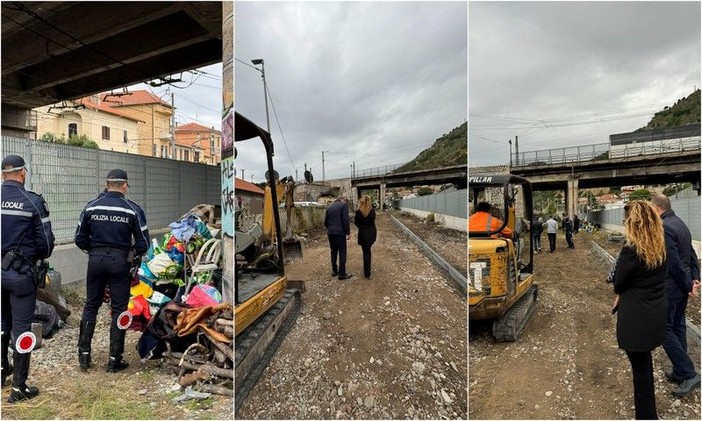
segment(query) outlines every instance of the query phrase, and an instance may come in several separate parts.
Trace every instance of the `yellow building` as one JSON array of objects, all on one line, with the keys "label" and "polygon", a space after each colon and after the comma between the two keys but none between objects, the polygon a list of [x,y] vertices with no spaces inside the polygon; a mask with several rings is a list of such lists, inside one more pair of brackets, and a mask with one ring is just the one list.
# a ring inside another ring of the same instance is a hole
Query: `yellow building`
[{"label": "yellow building", "polygon": [[138,153],[139,145],[139,127],[144,125],[144,121],[112,108],[100,101],[97,95],[37,108],[37,138],[47,133],[54,135],[55,137],[68,139],[72,134],[83,135],[96,142],[101,150],[107,150],[131,153]]},{"label": "yellow building", "polygon": [[209,127],[204,126],[197,123],[187,123],[177,127],[175,131],[175,146],[173,158],[177,160],[204,163],[212,165],[218,165],[221,160],[221,132]]},{"label": "yellow building", "polygon": [[167,158],[171,157],[171,141],[172,133],[171,120],[173,113],[173,107],[154,94],[144,90],[138,90],[129,93],[101,94],[100,97],[105,105],[109,105],[111,109],[121,112],[144,123],[139,125],[138,137],[139,151],[135,152],[143,155]]}]

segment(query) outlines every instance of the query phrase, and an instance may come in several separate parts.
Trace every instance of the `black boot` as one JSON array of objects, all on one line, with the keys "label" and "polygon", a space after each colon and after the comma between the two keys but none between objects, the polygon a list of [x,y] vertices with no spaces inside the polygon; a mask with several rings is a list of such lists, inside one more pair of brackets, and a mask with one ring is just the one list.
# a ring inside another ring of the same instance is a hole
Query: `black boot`
[{"label": "black boot", "polygon": [[10,333],[2,332],[1,337],[1,348],[0,348],[2,359],[1,371],[2,377],[2,383],[0,383],[0,386],[4,386],[7,379],[13,372],[13,366],[9,364],[8,354],[10,341]]},{"label": "black boot", "polygon": [[79,365],[82,370],[86,370],[91,367],[91,343],[95,327],[95,321],[81,321],[80,328],[78,347]]},{"label": "black boot", "polygon": [[25,384],[29,373],[30,358],[31,352],[22,354],[15,351],[13,354],[13,358],[15,369],[13,376],[13,385],[8,402],[12,403],[33,398],[39,394],[38,388],[34,387],[30,387]]},{"label": "black boot", "polygon": [[129,364],[121,358],[124,350],[124,346],[126,330],[119,329],[116,325],[116,318],[111,325],[110,334],[110,355],[107,368],[107,372],[114,373],[128,368]]}]

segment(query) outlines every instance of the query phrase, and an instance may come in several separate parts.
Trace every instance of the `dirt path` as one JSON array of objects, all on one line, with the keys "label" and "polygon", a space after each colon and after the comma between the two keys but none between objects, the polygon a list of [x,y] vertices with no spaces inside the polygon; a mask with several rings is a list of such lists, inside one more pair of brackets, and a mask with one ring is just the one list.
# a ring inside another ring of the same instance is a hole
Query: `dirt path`
[{"label": "dirt path", "polygon": [[340,281],[331,277],[327,239],[323,231],[312,232],[304,246],[304,259],[286,266],[286,272],[291,279],[305,279],[307,291],[303,295],[303,312],[236,416],[242,419],[391,419],[403,418],[438,419],[466,417],[466,301],[452,284],[394,225],[386,214],[377,217],[378,241],[373,247],[372,279],[363,279],[361,249],[356,244],[356,229],[352,229],[347,268],[355,277],[348,281]]},{"label": "dirt path", "polygon": [[[620,419],[633,418],[633,390],[629,361],[616,344],[616,320],[610,311],[614,296],[611,285],[604,283],[609,267],[592,249],[590,235],[582,233],[575,236],[576,250],[566,249],[563,234],[559,231],[556,253],[543,252],[535,257],[536,274],[540,292],[537,307],[522,336],[515,343],[496,343],[491,336],[487,325],[470,324],[471,340],[469,344],[469,419]],[[680,400],[670,394],[673,385],[665,380],[664,370],[671,365],[660,346],[654,352],[654,373],[656,380],[656,394],[659,417],[671,419],[700,419],[700,393]],[[699,353],[692,359],[699,361]]]}]

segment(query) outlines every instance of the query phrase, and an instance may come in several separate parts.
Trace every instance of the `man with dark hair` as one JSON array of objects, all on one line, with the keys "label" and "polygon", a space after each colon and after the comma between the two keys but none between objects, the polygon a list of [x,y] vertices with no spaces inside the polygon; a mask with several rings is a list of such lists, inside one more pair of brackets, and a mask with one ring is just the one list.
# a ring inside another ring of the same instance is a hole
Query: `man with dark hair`
[{"label": "man with dark hair", "polygon": [[[17,155],[9,155],[2,160],[2,231],[1,316],[2,386],[9,374],[13,374],[12,389],[8,403],[34,398],[39,392],[38,388],[26,385],[29,370],[31,353],[37,341],[30,329],[35,309],[37,291],[36,266],[37,261],[48,258],[52,254],[55,239],[52,231],[48,208],[43,198],[39,195],[25,189],[25,183],[27,171],[23,158]],[[14,367],[10,366],[8,357],[11,332],[14,337],[13,359]]]},{"label": "man with dark hair", "polygon": [[[351,278],[351,275],[346,272],[346,268],[347,246],[346,241],[350,240],[350,229],[349,208],[346,199],[340,195],[327,209],[325,216],[324,225],[327,229],[328,238],[331,252],[332,277],[338,276],[338,280],[345,280]],[[338,266],[337,263],[337,255],[338,257]]]},{"label": "man with dark hair", "polygon": [[574,214],[573,223],[574,230],[574,234],[578,234],[580,229],[581,223],[581,221],[577,214],[578,213]]},{"label": "man with dark hair", "polygon": [[124,197],[129,187],[127,173],[119,168],[107,173],[106,184],[107,192],[87,204],[81,213],[75,236],[75,245],[88,252],[89,257],[86,281],[87,296],[80,325],[78,348],[80,369],[87,370],[91,365],[91,345],[98,309],[102,303],[106,287],[110,289],[112,320],[110,328],[110,353],[107,372],[115,372],[128,368],[128,363],[122,359],[127,323],[123,322],[124,317],[128,322],[127,309],[129,300],[131,279],[129,279],[130,266],[135,256],[143,255],[147,250],[149,242],[148,229],[144,212],[137,204]]},{"label": "man with dark hair", "polygon": [[[488,202],[479,202],[476,207],[476,210],[474,214],[470,216],[468,224],[469,232],[493,232],[498,230],[503,225],[503,221],[498,218],[492,216],[491,212],[492,208]],[[511,236],[513,232],[509,227],[506,226],[498,233],[507,236]]]},{"label": "man with dark hair", "polygon": [[697,256],[692,246],[690,231],[683,221],[672,211],[669,198],[661,193],[652,197],[652,203],[663,220],[665,235],[667,266],[666,285],[666,292],[668,300],[668,317],[663,347],[673,365],[673,369],[666,372],[666,378],[680,385],[671,392],[678,397],[685,397],[700,385],[700,374],[695,371],[695,367],[687,352],[687,341],[685,319],[685,313],[688,300],[688,296],[697,297],[697,292],[700,285],[699,278],[700,273]]},{"label": "man with dark hair", "polygon": [[563,213],[563,229],[564,227],[566,241],[568,245],[568,248],[575,249],[574,245],[572,237],[573,237],[573,233],[574,227],[572,219],[565,213]]}]

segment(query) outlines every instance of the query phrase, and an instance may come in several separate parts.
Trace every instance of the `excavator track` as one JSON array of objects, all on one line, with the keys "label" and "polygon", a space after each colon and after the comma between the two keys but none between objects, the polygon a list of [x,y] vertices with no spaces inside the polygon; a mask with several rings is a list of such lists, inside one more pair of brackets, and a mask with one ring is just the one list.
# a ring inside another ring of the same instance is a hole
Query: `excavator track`
[{"label": "excavator track", "polygon": [[257,320],[235,338],[235,414],[239,409],[247,396],[262,374],[285,337],[294,324],[300,312],[302,299],[300,289],[288,289],[279,301]]},{"label": "excavator track", "polygon": [[536,301],[538,293],[538,285],[532,284],[523,296],[501,317],[493,322],[493,334],[496,340],[500,342],[505,341],[515,341],[523,331],[536,306]]}]

